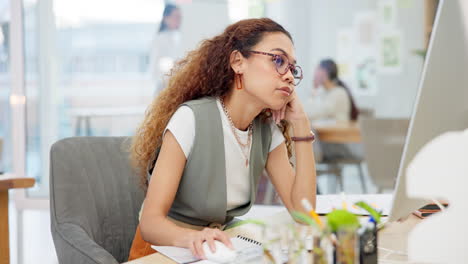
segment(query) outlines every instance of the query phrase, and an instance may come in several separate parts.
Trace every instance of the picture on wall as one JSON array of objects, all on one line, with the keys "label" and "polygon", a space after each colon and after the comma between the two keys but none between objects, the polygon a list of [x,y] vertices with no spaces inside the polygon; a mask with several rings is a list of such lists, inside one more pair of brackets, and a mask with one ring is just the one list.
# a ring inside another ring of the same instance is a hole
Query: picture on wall
[{"label": "picture on wall", "polygon": [[396,1],[394,0],[380,0],[377,5],[378,7],[378,12],[379,24],[381,27],[392,28],[396,26],[397,14]]},{"label": "picture on wall", "polygon": [[376,22],[377,20],[375,11],[365,11],[356,14],[353,23],[354,33],[356,41],[353,49],[354,59],[354,79],[353,92],[358,95],[369,96],[374,96],[377,92],[376,60],[376,51],[377,35]]},{"label": "picture on wall", "polygon": [[383,32],[380,36],[379,41],[378,66],[379,72],[384,73],[400,73],[402,66],[402,36],[401,32],[397,30]]}]

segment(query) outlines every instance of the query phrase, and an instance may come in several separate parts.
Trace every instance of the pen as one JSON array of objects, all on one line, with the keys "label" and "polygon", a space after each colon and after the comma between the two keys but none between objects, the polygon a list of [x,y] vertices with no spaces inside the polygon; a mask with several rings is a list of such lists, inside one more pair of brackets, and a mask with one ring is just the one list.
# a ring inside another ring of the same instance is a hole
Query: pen
[{"label": "pen", "polygon": [[[322,230],[325,228],[325,227],[323,223],[318,215],[313,208],[309,201],[305,198],[304,197],[301,201],[303,207],[309,214],[317,223]],[[333,245],[336,246],[338,245],[338,242],[336,238],[335,234],[331,233],[329,238]]]},{"label": "pen", "polygon": [[313,208],[310,202],[305,198],[304,197],[301,201],[303,207],[309,214],[317,223],[322,230],[324,227],[324,225],[320,218]]},{"label": "pen", "polygon": [[347,210],[347,205],[344,192],[341,192],[342,204],[343,209]]}]

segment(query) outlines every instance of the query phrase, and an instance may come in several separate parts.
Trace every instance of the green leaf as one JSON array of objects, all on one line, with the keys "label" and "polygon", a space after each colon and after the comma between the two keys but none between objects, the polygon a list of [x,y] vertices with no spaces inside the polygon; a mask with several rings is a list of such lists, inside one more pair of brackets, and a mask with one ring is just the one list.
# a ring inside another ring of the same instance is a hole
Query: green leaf
[{"label": "green leaf", "polygon": [[233,224],[226,227],[225,230],[237,227],[242,225],[249,224],[253,224],[265,227],[266,225],[266,223],[264,221],[255,219],[246,219],[248,220],[244,220],[233,223]]},{"label": "green leaf", "polygon": [[427,51],[428,50],[423,49],[425,50],[421,49],[416,49],[411,52],[414,54],[420,56],[424,59],[426,57]]},{"label": "green leaf", "polygon": [[301,222],[308,224],[308,225],[318,227],[318,223],[311,217],[303,212],[293,211],[291,214],[294,219]]},{"label": "green leaf", "polygon": [[349,228],[358,228],[360,225],[359,221],[357,216],[350,212],[346,210],[342,209],[335,209],[327,215],[327,223],[330,228],[332,232],[336,232],[339,229],[344,227]]},{"label": "green leaf", "polygon": [[380,223],[381,217],[381,213],[376,210],[371,206],[367,203],[363,201],[358,201],[360,202],[355,203],[355,205],[367,211],[373,218],[376,222],[378,224]]}]

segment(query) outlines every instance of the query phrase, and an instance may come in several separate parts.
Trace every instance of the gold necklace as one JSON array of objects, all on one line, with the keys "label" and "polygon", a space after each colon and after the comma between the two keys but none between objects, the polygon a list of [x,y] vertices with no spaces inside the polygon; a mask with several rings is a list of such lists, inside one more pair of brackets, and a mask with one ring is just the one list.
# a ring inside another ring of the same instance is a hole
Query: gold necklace
[{"label": "gold necklace", "polygon": [[248,151],[249,153],[249,148],[251,141],[252,137],[253,125],[252,123],[249,124],[248,131],[248,139],[246,144],[242,143],[240,139],[237,134],[236,130],[237,130],[233,123],[232,119],[229,114],[225,106],[223,98],[220,98],[220,101],[225,114],[227,117],[232,131],[238,144],[240,145],[242,153],[244,156],[246,160],[246,166],[247,168],[249,164]]}]

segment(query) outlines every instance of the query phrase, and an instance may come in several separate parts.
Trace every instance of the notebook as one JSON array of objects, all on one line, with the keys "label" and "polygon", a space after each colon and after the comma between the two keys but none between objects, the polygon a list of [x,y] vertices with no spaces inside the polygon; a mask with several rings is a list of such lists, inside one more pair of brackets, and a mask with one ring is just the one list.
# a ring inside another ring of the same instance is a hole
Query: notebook
[{"label": "notebook", "polygon": [[[249,238],[238,235],[237,237],[231,238],[231,241],[235,250],[237,254],[237,259],[246,260],[256,258],[262,256],[263,252],[262,244],[259,242]],[[201,260],[197,258],[193,255],[189,249],[177,247],[165,246],[154,246],[153,244],[152,248],[169,258],[178,263],[185,264],[191,263],[204,264],[211,264],[215,262],[205,260]]]}]

